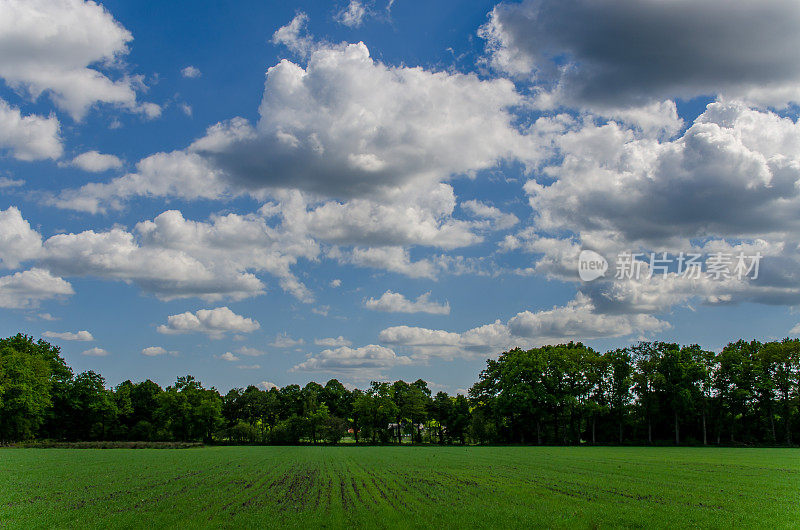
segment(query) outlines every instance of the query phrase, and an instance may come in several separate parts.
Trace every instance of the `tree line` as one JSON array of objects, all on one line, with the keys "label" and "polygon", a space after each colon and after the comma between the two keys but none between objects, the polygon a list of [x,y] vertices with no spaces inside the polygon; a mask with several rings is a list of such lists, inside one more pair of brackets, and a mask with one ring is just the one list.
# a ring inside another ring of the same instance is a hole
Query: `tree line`
[{"label": "tree line", "polygon": [[0,441],[53,440],[76,441],[202,441],[208,443],[262,444],[337,443],[344,439],[356,443],[411,443],[460,444],[511,443],[534,444],[714,444],[793,445],[800,436],[800,341],[796,339],[768,342],[732,342],[718,353],[668,342],[644,342],[600,354],[579,342],[525,350],[517,348],[490,359],[467,395],[432,392],[425,381],[372,382],[368,388],[350,390],[337,380],[263,390],[254,386],[232,389],[224,395],[187,375],[164,389],[152,381],[122,383],[109,389],[103,377],[92,370],[75,375],[53,344],[20,334],[0,340]]}]

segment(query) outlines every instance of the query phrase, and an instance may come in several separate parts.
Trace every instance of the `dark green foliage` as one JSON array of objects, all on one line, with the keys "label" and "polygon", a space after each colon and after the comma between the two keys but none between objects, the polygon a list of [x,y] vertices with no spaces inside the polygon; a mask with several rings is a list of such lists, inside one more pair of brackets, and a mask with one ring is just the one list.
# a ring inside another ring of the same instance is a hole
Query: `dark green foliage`
[{"label": "dark green foliage", "polygon": [[78,441],[159,441],[256,444],[335,444],[341,442],[463,444],[510,443],[563,445],[578,444],[792,444],[800,434],[799,392],[800,368],[800,341],[788,339],[768,343],[736,341],[715,354],[697,347],[664,342],[645,342],[601,354],[578,342],[525,350],[514,348],[489,361],[467,396],[438,392],[434,397],[425,381],[373,382],[366,391],[348,389],[338,380],[262,390],[254,386],[229,390],[224,396],[187,375],[165,389],[150,380],[138,383],[126,381],[109,390],[103,377],[91,371],[74,375],[53,345],[22,335],[0,340],[0,442],[29,440]]}]

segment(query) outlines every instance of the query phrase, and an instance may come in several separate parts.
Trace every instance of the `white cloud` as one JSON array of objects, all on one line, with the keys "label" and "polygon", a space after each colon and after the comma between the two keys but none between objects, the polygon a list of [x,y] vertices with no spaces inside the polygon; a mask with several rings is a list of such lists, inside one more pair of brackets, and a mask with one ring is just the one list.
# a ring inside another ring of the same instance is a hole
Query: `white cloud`
[{"label": "white cloud", "polygon": [[230,352],[226,352],[218,357],[219,359],[230,362],[235,362],[240,360],[240,358]]},{"label": "white cloud", "polygon": [[0,190],[7,188],[20,187],[24,185],[25,181],[21,179],[14,179],[7,177],[0,177]]},{"label": "white cloud", "polygon": [[[532,270],[575,282],[575,263],[580,248],[590,248],[611,259],[622,251],[638,252],[740,252],[764,254],[759,280],[747,282],[699,282],[691,285],[679,279],[658,280],[646,285],[599,284],[587,290],[599,310],[619,310],[618,304],[608,301],[650,291],[658,300],[682,303],[697,297],[707,303],[754,301],[763,303],[793,305],[800,302],[795,273],[800,263],[797,211],[800,207],[800,122],[735,102],[711,103],[703,114],[679,138],[660,140],[641,136],[614,123],[602,125],[587,123],[557,139],[560,161],[543,170],[548,182],[529,181],[525,186],[534,214],[533,225],[502,242],[503,250],[521,249],[544,254]],[[659,301],[662,311],[668,307]]]},{"label": "white cloud", "polygon": [[353,28],[361,26],[367,13],[366,7],[359,0],[350,0],[348,6],[339,11],[334,18],[338,22],[343,25]]},{"label": "white cloud", "polygon": [[136,172],[127,174],[105,183],[89,183],[79,188],[63,190],[60,194],[50,199],[49,203],[57,207],[93,213],[103,213],[110,209],[122,209],[122,200],[131,196],[176,197],[188,200],[201,199],[220,199],[227,195],[225,184],[220,181],[219,171],[214,170],[200,155],[182,151],[175,151],[170,153],[157,153],[140,160],[136,165]]},{"label": "white cloud", "polygon": [[449,249],[467,246],[481,241],[481,237],[472,232],[473,224],[451,218],[457,201],[452,188],[449,184],[438,184],[430,188],[422,188],[402,193],[390,200],[353,199],[345,202],[330,201],[308,205],[304,196],[298,193],[286,194],[275,212],[279,211],[286,225],[291,224],[296,229],[302,228],[314,237],[334,244],[345,245],[421,245]]},{"label": "white cloud", "polygon": [[509,330],[513,336],[544,342],[561,342],[636,335],[662,331],[670,326],[650,315],[611,315],[599,313],[589,297],[579,292],[575,299],[563,307],[556,307],[550,310],[534,312],[526,311],[518,314],[508,321]]},{"label": "white cloud", "polygon": [[475,217],[486,220],[486,228],[494,230],[505,230],[518,224],[519,220],[513,213],[505,213],[493,206],[488,205],[480,201],[474,200],[470,200],[461,203],[461,207]]},{"label": "white cloud", "polygon": [[202,75],[200,70],[194,66],[190,65],[181,70],[181,75],[185,78],[197,78]]},{"label": "white cloud", "polygon": [[788,231],[799,226],[793,212],[800,203],[800,192],[795,184],[800,180],[800,123],[769,113],[756,111],[734,103],[713,103],[680,138],[665,142],[639,137],[613,123],[600,126],[590,125],[565,135],[558,140],[564,161],[546,169],[548,177],[557,181],[545,186],[531,179],[525,186],[540,229],[555,231],[563,229],[575,232],[608,230],[621,233],[627,241],[663,242],[675,237],[705,237],[709,235],[743,237]]},{"label": "white cloud", "polygon": [[164,347],[159,346],[153,346],[149,347],[146,347],[141,350],[141,353],[146,356],[153,357],[165,355],[171,353],[175,353],[167,351]]},{"label": "white cloud", "polygon": [[391,368],[395,366],[412,364],[412,360],[408,357],[396,355],[391,349],[377,345],[369,345],[357,348],[344,346],[334,349],[327,349],[315,355],[311,356],[305,361],[293,367],[291,371],[302,371],[343,373],[370,371]]},{"label": "white cloud", "polygon": [[15,309],[33,308],[38,306],[41,301],[72,295],[74,291],[70,283],[59,277],[54,276],[48,271],[37,268],[28,270],[0,277],[0,307]]},{"label": "white cloud", "polygon": [[372,59],[364,43],[336,46],[320,46],[311,53],[306,68],[285,60],[268,70],[258,123],[255,128],[240,120],[217,126],[190,148],[214,162],[234,185],[249,190],[297,188],[338,198],[373,197],[424,184],[425,188],[455,176],[474,173],[492,167],[506,159],[536,160],[542,155],[533,140],[516,129],[510,108],[523,102],[510,81],[500,79],[483,80],[474,75],[427,71],[421,68],[390,67]]},{"label": "white cloud", "polygon": [[42,250],[42,242],[40,234],[31,228],[30,223],[22,217],[20,210],[16,206],[11,206],[5,210],[0,210],[0,261],[3,267],[11,269],[16,268],[23,262],[40,257]]},{"label": "white cloud", "polygon": [[166,300],[196,296],[210,301],[227,297],[235,300],[262,294],[266,286],[253,272],[266,272],[275,276],[284,290],[303,301],[313,301],[312,293],[292,273],[291,268],[300,258],[315,259],[319,251],[318,244],[303,234],[279,227],[270,227],[264,218],[256,215],[239,215],[213,216],[209,222],[187,221],[179,211],[166,211],[152,220],[138,223],[133,233],[117,227],[105,232],[89,231],[51,236],[42,244],[41,237],[22,216],[17,208],[11,207],[0,213],[0,256],[3,266],[14,268],[24,261],[38,259],[41,265],[63,276],[89,276],[136,283],[144,290]]},{"label": "white cloud", "polygon": [[591,299],[579,292],[575,298],[566,305],[536,312],[526,311],[517,314],[506,323],[499,321],[471,329],[460,333],[416,327],[402,326],[386,328],[380,332],[379,338],[382,343],[410,349],[416,358],[441,357],[450,359],[463,357],[470,358],[496,354],[513,347],[531,347],[573,341],[626,336],[640,336],[661,331],[668,328],[669,324],[649,315],[608,315],[597,311]]},{"label": "white cloud", "polygon": [[262,367],[258,364],[255,364],[251,365],[237,365],[236,367],[241,370],[257,370],[261,368]]},{"label": "white cloud", "polygon": [[189,254],[220,269],[265,271],[277,277],[282,288],[302,301],[309,302],[313,300],[312,294],[294,275],[290,269],[299,258],[314,259],[319,251],[318,245],[310,238],[287,229],[277,229],[268,225],[265,219],[254,215],[239,215],[213,216],[210,223],[187,221],[177,210],[161,214],[152,221],[138,223],[137,229],[146,245]]},{"label": "white cloud", "polygon": [[257,321],[236,314],[227,307],[220,307],[213,309],[202,309],[195,312],[186,312],[181,314],[168,316],[166,325],[160,325],[157,329],[158,333],[171,334],[202,332],[214,338],[221,338],[226,332],[249,333],[261,328]]},{"label": "white cloud", "polygon": [[85,330],[75,332],[59,332],[45,331],[42,335],[48,338],[53,338],[70,341],[93,341],[95,340],[91,333]]},{"label": "white cloud", "polygon": [[408,250],[401,247],[373,247],[371,248],[354,248],[351,253],[340,255],[338,260],[344,263],[352,263],[359,266],[382,269],[404,275],[413,278],[425,278],[432,279],[436,277],[437,265],[428,259],[422,259],[412,263]]},{"label": "white cloud", "polygon": [[329,285],[333,288],[337,288],[341,286],[343,284],[342,283],[341,279],[334,279],[333,281],[332,279]]},{"label": "white cloud", "polygon": [[108,351],[102,348],[96,347],[83,351],[81,354],[85,356],[104,357],[109,355]]},{"label": "white cloud", "polygon": [[51,269],[67,276],[89,276],[135,282],[145,290],[165,300],[195,296],[211,300],[226,296],[233,299],[240,299],[263,292],[263,283],[253,275],[224,264],[211,263],[182,251],[151,246],[139,246],[132,234],[117,227],[107,232],[97,233],[91,230],[77,234],[61,234],[50,237],[44,244],[45,255],[42,261]]},{"label": "white cloud", "polygon": [[274,388],[276,389],[279,388],[276,384],[269,381],[263,381],[257,384],[257,386],[264,390],[268,391]]},{"label": "white cloud", "polygon": [[245,356],[262,356],[267,354],[267,352],[255,348],[244,346],[237,350],[237,354],[238,353]]},{"label": "white cloud", "polygon": [[71,164],[84,170],[90,172],[103,172],[112,169],[116,169],[122,167],[122,161],[114,155],[98,153],[100,152],[93,150],[81,154],[77,156],[72,160]]},{"label": "white cloud", "polygon": [[800,335],[800,323],[799,323],[790,330],[790,335]]},{"label": "white cloud", "polygon": [[160,115],[160,107],[151,103],[137,103],[136,92],[142,85],[140,77],[123,74],[115,81],[89,65],[99,65],[106,70],[118,69],[122,66],[121,58],[128,53],[128,45],[133,38],[130,32],[120,25],[104,7],[93,2],[77,0],[1,0],[0,5],[0,75],[12,88],[24,88],[34,99],[46,92],[58,107],[68,112],[76,120],[82,119],[90,107],[96,103],[110,103],[153,117]]},{"label": "white cloud", "polygon": [[[315,44],[305,67],[285,60],[268,70],[258,124],[252,125],[240,117],[208,128],[207,134],[182,151],[155,154],[137,163],[137,171],[103,184],[92,183],[76,190],[66,190],[50,202],[56,206],[94,212],[122,207],[126,198],[137,196],[218,199],[248,194],[261,200],[272,199],[259,212],[266,218],[279,215],[282,230],[304,240],[304,257],[314,259],[315,241],[357,248],[333,250],[329,257],[347,263],[382,269],[417,278],[435,278],[438,269],[465,268],[448,259],[411,261],[407,247],[414,245],[451,249],[473,245],[484,240],[479,231],[502,229],[516,222],[515,217],[478,202],[465,206],[480,220],[466,221],[453,218],[457,201],[451,185],[444,181],[462,176],[471,177],[506,160],[523,160],[527,166],[541,159],[547,149],[542,130],[519,130],[512,108],[525,102],[508,80],[485,81],[474,75],[387,66],[372,59],[364,44],[343,45]],[[282,286],[306,302],[312,295],[284,268],[280,275]],[[301,15],[275,35],[278,40],[297,34],[306,18]],[[285,242],[297,249],[300,242]]]},{"label": "white cloud", "polygon": [[323,338],[314,340],[314,344],[320,346],[331,348],[335,348],[345,346],[351,346],[352,342],[346,339],[342,335],[337,337]]},{"label": "white cloud", "polygon": [[406,298],[403,294],[393,292],[389,290],[384,293],[379,299],[371,298],[365,301],[365,307],[372,310],[388,312],[403,313],[424,313],[442,315],[446,315],[450,313],[450,307],[448,302],[441,304],[430,300],[430,292],[424,293],[412,301]]},{"label": "white cloud", "polygon": [[303,345],[305,342],[303,338],[295,339],[285,333],[281,333],[283,334],[278,334],[270,345],[270,346],[278,348],[291,348],[297,346]]},{"label": "white cloud", "polygon": [[9,106],[4,100],[0,99],[0,149],[8,149],[17,160],[29,161],[47,159],[57,159],[62,155],[63,149],[60,133],[60,123],[55,116],[44,117],[36,115],[23,116],[19,109]]},{"label": "white cloud", "polygon": [[[407,215],[430,227],[441,223],[441,209],[453,201],[451,189],[438,187],[443,181],[494,167],[503,161],[521,159],[527,164],[540,160],[545,155],[539,136],[518,130],[512,108],[525,102],[508,79],[482,80],[477,75],[427,71],[421,68],[387,66],[371,58],[365,44],[321,45],[314,47],[305,67],[285,60],[269,69],[256,126],[239,117],[210,127],[205,135],[183,151],[156,154],[139,162],[136,172],[104,184],[89,184],[78,190],[67,190],[54,203],[60,206],[93,211],[119,206],[119,201],[132,196],[173,196],[188,199],[221,197],[246,193],[257,196],[283,189],[300,189],[313,195],[341,199],[362,198],[376,203],[360,223],[368,219],[372,230],[380,230],[380,211],[410,193],[419,201],[431,192],[436,195],[433,213],[395,209],[394,215]],[[329,229],[323,217],[357,214],[360,208],[329,204],[317,212],[319,229]],[[291,27],[297,27],[306,18],[298,14]],[[396,230],[404,229],[404,222],[397,222]],[[413,206],[414,200],[405,200],[405,207]]]},{"label": "white cloud", "polygon": [[283,26],[276,30],[272,37],[272,42],[277,45],[282,45],[301,56],[309,53],[313,46],[313,40],[306,32],[306,28],[308,21],[308,17],[304,12],[299,12],[287,25]]}]

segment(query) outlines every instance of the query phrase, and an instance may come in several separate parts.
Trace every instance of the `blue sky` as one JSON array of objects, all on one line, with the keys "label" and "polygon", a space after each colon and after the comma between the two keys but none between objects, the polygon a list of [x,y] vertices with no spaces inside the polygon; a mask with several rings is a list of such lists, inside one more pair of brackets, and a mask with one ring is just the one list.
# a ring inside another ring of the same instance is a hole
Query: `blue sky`
[{"label": "blue sky", "polygon": [[[426,379],[433,389],[457,392],[471,386],[486,360],[506,349],[579,339],[602,350],[649,338],[700,344],[716,350],[735,338],[774,339],[798,333],[800,182],[800,41],[800,8],[790,1],[745,1],[734,11],[722,0],[697,5],[683,0],[527,0],[520,2],[238,2],[233,8],[193,2],[0,1],[0,334],[26,333],[51,339],[77,371],[96,370],[113,383],[150,378],[165,386],[187,372],[218,388],[339,380],[362,388],[374,379]],[[688,278],[673,267],[666,275],[615,278],[615,258],[622,252],[650,253],[761,256],[758,277]],[[593,249],[610,262],[606,276],[584,283],[577,275],[579,252]]]}]

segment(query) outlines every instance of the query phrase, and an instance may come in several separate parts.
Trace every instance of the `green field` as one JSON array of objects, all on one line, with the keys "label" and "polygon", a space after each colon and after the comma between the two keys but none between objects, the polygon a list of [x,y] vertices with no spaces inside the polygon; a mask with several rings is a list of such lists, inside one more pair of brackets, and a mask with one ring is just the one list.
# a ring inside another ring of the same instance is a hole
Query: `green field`
[{"label": "green field", "polygon": [[533,526],[564,527],[800,527],[800,451],[789,449],[619,448],[546,447],[212,447],[182,450],[0,449],[0,527],[20,528],[59,527],[292,527],[529,527]]}]

